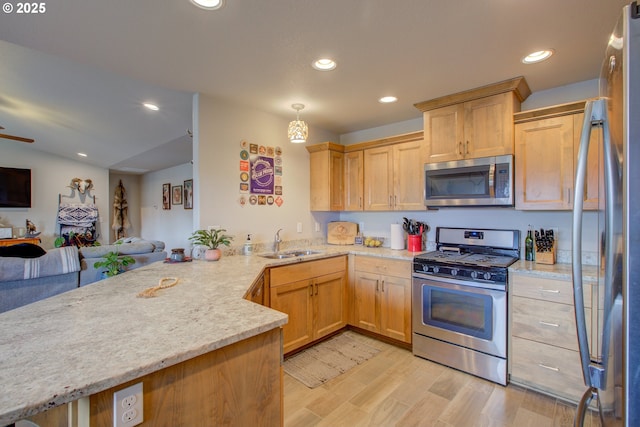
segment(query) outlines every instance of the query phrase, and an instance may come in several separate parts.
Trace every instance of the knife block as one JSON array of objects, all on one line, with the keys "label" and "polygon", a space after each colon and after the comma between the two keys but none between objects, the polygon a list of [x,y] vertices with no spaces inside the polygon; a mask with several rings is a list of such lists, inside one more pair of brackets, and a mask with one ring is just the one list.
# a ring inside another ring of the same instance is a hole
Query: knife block
[{"label": "knife block", "polygon": [[550,251],[541,252],[535,251],[535,262],[541,264],[547,264],[552,265],[556,263],[556,251],[557,241],[554,242]]}]

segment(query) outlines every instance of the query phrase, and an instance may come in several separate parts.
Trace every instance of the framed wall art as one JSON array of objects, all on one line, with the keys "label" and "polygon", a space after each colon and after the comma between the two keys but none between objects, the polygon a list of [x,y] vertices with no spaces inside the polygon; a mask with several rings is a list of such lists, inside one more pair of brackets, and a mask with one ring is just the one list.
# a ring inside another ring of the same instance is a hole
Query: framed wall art
[{"label": "framed wall art", "polygon": [[193,209],[193,179],[189,179],[184,181],[184,190],[183,188],[184,194],[184,209]]},{"label": "framed wall art", "polygon": [[164,210],[172,209],[171,208],[171,184],[169,183],[164,183],[162,187],[162,206]]},{"label": "framed wall art", "polygon": [[172,204],[175,205],[181,205],[183,202],[183,195],[182,190],[183,192],[183,187],[182,185],[172,186]]}]

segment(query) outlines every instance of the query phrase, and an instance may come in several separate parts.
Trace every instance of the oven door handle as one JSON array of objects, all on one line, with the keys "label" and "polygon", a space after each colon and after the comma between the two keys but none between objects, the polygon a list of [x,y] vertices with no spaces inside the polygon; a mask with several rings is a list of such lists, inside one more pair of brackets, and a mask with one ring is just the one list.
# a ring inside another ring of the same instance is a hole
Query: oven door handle
[{"label": "oven door handle", "polygon": [[495,176],[496,170],[495,163],[491,163],[489,167],[489,178],[488,176],[489,182],[488,181],[489,190],[489,194],[491,198],[495,198]]}]

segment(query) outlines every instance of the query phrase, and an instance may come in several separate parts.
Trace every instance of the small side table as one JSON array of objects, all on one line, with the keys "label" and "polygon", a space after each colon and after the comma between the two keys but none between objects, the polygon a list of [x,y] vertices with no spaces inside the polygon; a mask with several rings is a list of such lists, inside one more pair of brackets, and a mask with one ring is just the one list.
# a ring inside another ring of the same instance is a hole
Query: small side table
[{"label": "small side table", "polygon": [[25,243],[40,244],[40,239],[36,237],[34,238],[20,238],[4,239],[0,239],[0,246],[11,246],[16,244]]}]

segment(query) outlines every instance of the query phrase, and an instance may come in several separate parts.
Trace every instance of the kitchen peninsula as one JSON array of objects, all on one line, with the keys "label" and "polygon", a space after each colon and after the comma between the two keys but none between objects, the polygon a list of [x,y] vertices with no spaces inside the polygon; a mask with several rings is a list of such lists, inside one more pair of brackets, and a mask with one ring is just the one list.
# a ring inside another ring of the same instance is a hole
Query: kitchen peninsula
[{"label": "kitchen peninsula", "polygon": [[[160,407],[171,406],[171,416],[189,412],[175,403],[147,404],[148,395],[157,395],[158,391],[148,385],[147,377],[178,367],[178,373],[188,376],[193,363],[221,351],[223,362],[243,357],[263,357],[257,360],[247,360],[228,367],[221,373],[213,373],[211,383],[215,391],[180,389],[188,396],[197,396],[193,400],[199,402],[233,391],[215,382],[221,379],[240,382],[244,389],[237,395],[248,398],[251,410],[274,408],[269,414],[277,423],[265,420],[265,424],[278,424],[281,417],[281,376],[282,348],[280,327],[288,322],[285,314],[243,299],[247,291],[265,268],[341,255],[355,254],[411,260],[414,253],[383,248],[371,249],[351,246],[318,246],[320,253],[295,259],[270,260],[257,256],[226,256],[216,262],[197,261],[175,264],[155,263],[91,285],[0,314],[3,327],[0,333],[0,384],[5,392],[0,397],[0,426],[87,397],[90,402],[91,425],[109,425],[113,402],[113,392],[140,381],[144,384],[144,418],[159,416]],[[178,285],[159,291],[155,298],[137,298],[138,293],[157,284],[162,277],[179,277]],[[242,408],[234,399],[219,416],[226,417],[224,424]],[[161,378],[165,388],[176,387],[170,373]],[[216,363],[220,358],[213,357],[214,362],[196,362],[196,369],[206,369],[206,363]],[[238,351],[235,346],[244,344],[249,347]],[[189,401],[199,411],[205,410]]]},{"label": "kitchen peninsula", "polygon": [[[94,397],[117,386],[142,378],[144,386],[145,421],[168,414],[159,412],[169,406],[177,425],[185,425],[179,417],[195,408],[199,411],[190,415],[203,422],[217,416],[216,424],[224,424],[243,411],[264,418],[267,425],[281,420],[281,326],[287,322],[286,315],[243,299],[244,293],[265,266],[267,260],[257,257],[229,256],[218,262],[195,261],[178,264],[157,263],[1,314],[0,357],[0,426],[90,396],[91,425],[111,425],[112,392],[94,401]],[[152,400],[160,391],[144,377],[177,366],[179,372],[164,376],[162,386],[168,390],[160,405]],[[137,293],[157,285],[162,277],[175,277],[180,280],[175,286],[161,290],[154,298],[138,298]],[[213,365],[222,365],[223,372],[214,372],[193,389],[179,382],[182,378],[193,376]],[[215,409],[209,414],[204,413],[210,407],[198,406],[205,400],[224,399],[224,410]],[[192,405],[184,411],[183,403]]]}]

